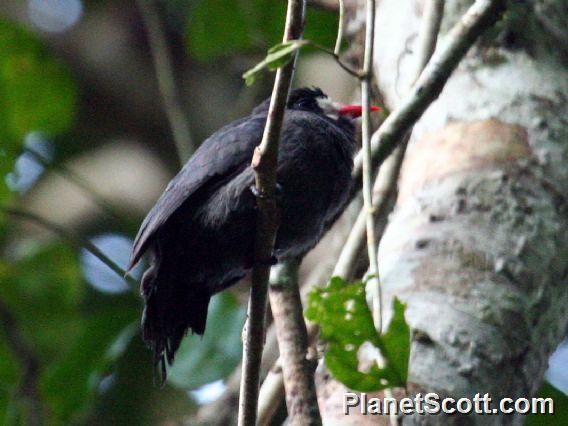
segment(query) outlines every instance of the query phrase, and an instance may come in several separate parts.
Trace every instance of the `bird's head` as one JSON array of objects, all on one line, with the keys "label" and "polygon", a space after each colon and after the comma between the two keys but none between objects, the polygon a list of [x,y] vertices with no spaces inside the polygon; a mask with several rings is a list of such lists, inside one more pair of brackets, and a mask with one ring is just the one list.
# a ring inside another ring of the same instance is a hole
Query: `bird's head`
[{"label": "bird's head", "polygon": [[[300,88],[292,91],[289,96],[287,108],[295,110],[302,110],[324,115],[334,120],[338,120],[341,118],[352,120],[361,116],[363,109],[361,105],[348,105],[339,103],[332,101],[320,88]],[[381,109],[376,106],[371,106],[371,111],[378,111]]]}]

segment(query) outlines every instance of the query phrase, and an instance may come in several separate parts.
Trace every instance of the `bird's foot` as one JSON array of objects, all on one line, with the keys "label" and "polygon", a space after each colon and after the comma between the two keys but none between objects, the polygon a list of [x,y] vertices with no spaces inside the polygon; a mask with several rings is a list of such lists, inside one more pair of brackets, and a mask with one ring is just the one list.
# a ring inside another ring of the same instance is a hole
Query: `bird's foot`
[{"label": "bird's foot", "polygon": [[279,201],[281,197],[282,193],[282,187],[281,185],[277,183],[274,192],[271,197],[264,192],[259,190],[257,186],[254,184],[250,185],[249,189],[256,198],[265,199],[269,199],[274,197],[277,201]]}]

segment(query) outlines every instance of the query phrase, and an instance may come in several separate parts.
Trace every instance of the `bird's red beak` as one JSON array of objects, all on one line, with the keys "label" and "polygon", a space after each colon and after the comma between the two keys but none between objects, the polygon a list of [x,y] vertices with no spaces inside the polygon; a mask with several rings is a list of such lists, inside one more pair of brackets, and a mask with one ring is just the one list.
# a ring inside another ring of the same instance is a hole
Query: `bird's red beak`
[{"label": "bird's red beak", "polygon": [[[361,116],[363,110],[362,106],[358,105],[342,105],[344,106],[340,107],[338,111],[339,115],[344,116],[348,116],[352,118],[356,118]],[[372,112],[380,111],[381,109],[380,107],[376,106],[371,106],[371,108],[370,108]]]}]

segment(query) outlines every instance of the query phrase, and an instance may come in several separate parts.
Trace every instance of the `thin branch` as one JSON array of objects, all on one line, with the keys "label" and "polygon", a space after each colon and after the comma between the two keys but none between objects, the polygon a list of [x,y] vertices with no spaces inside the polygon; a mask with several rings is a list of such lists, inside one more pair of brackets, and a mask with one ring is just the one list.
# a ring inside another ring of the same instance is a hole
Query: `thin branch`
[{"label": "thin branch", "polygon": [[276,413],[285,396],[284,380],[283,375],[281,361],[279,357],[275,362],[262,384],[259,397],[258,418],[258,426],[268,426]]},{"label": "thin branch", "polygon": [[[427,0],[425,12],[419,38],[418,63],[415,79],[416,82],[431,57],[435,49],[441,21],[443,16],[444,0]],[[374,235],[375,230],[374,217],[374,212],[368,209],[366,213],[367,243],[370,263],[369,270],[371,276],[375,276],[376,282],[372,283],[373,319],[379,333],[381,332],[381,322],[382,300],[378,270],[377,247]],[[371,166],[370,151],[370,146],[364,144],[363,159],[363,192],[366,205],[371,205],[370,196],[366,192],[366,184],[371,178],[373,170],[367,168]],[[403,138],[402,144],[397,149],[397,155],[390,160],[395,164],[393,168],[393,175],[397,177],[410,137],[410,129]],[[391,425],[396,426],[398,423],[397,416],[391,412],[389,418]],[[368,16],[372,21],[367,20],[367,26],[372,25],[371,29],[367,28],[367,35],[372,32],[374,24],[374,16]],[[384,389],[385,397],[393,398],[391,389]],[[372,63],[372,44],[375,37],[371,37],[371,46],[370,60]],[[396,177],[390,184],[396,185]],[[369,108],[368,104],[363,108]],[[367,37],[366,43],[370,42]],[[370,46],[366,44],[366,49]],[[370,90],[367,85],[366,90]]]},{"label": "thin branch", "polygon": [[172,56],[170,52],[159,10],[155,0],[136,0],[147,31],[148,41],[154,64],[158,84],[179,158],[182,165],[188,159],[195,148],[192,142],[191,134],[186,115],[180,95],[181,92],[176,83]]},{"label": "thin branch", "polygon": [[[418,65],[415,78],[417,80],[435,50],[438,35],[443,14],[444,0],[428,0],[426,6],[419,38],[418,59]],[[374,222],[375,214],[373,207],[364,209],[366,216],[367,244],[369,256],[369,272],[374,282],[370,282],[373,307],[373,320],[379,333],[382,329],[382,299],[379,276],[377,250],[378,246],[375,236],[376,227]],[[362,81],[363,100],[367,102],[363,104],[364,110],[369,120],[369,104],[370,90],[369,83],[371,70],[366,66],[372,66],[374,31],[374,15],[367,10],[367,32],[365,52],[365,65],[367,84],[365,80]],[[371,153],[367,134],[363,130],[363,194],[366,206],[372,206],[372,194],[368,188],[373,172],[371,168]],[[391,188],[395,186],[410,135],[410,129],[403,138],[402,145],[397,147],[396,156],[391,156],[391,164],[395,163],[392,172],[386,175],[392,175]],[[391,425],[398,425],[397,416],[391,412],[389,418]],[[384,389],[385,397],[392,398],[392,389]],[[374,0],[368,0],[367,7],[374,7]],[[369,121],[365,122],[366,128],[370,127]],[[365,90],[369,91],[365,97]]]},{"label": "thin branch", "polygon": [[[284,384],[280,359],[275,359],[266,378],[262,384],[259,397],[258,424],[261,426],[265,426],[271,423],[274,414],[281,405],[284,399]],[[322,282],[329,280],[329,275],[331,271],[322,266],[311,271],[307,277],[304,284],[301,288],[302,299],[305,299],[312,288]],[[328,252],[336,261],[338,257],[340,249],[344,244],[341,240],[345,240],[349,231],[355,219],[351,214],[343,219],[347,222],[341,226],[339,230],[341,238],[337,239],[327,246]],[[312,323],[307,322],[307,330],[309,346],[312,347],[316,337],[318,328]],[[271,273],[271,281],[277,282],[283,280],[279,275],[287,270],[279,267],[273,277]],[[266,345],[265,354],[272,346],[270,340],[269,338]],[[268,329],[268,337],[274,328],[274,327]],[[346,209],[348,211],[354,210],[355,206]]]},{"label": "thin branch", "polygon": [[[277,411],[285,401],[284,385],[275,328],[273,323],[266,331],[266,341],[263,353],[261,367],[261,378],[265,376],[259,393],[257,424],[263,426],[268,425]],[[220,398],[215,401],[201,407],[196,416],[191,417],[185,424],[190,425],[196,424],[223,425],[230,423],[234,418],[234,407],[238,405],[238,396],[241,377],[241,365],[240,363],[226,381],[226,388]],[[289,268],[275,268],[270,275],[270,282],[279,282],[293,278],[288,274]],[[313,283],[323,282],[329,278],[328,273],[323,269],[314,271],[317,275],[307,280]],[[305,285],[301,288],[302,300],[312,286]],[[315,334],[308,325],[308,336],[314,336]],[[313,338],[310,338],[310,346],[313,342]],[[339,242],[332,244],[342,246]]]},{"label": "thin branch", "polygon": [[82,248],[86,250],[96,257],[113,271],[127,282],[131,288],[137,287],[137,281],[128,275],[124,276],[127,272],[106,255],[91,242],[76,235],[59,225],[37,215],[20,209],[0,206],[1,210],[17,219],[24,219],[35,223],[51,231],[69,242],[78,248]]},{"label": "thin branch", "polygon": [[356,70],[350,67],[341,60],[338,53],[326,47],[313,42],[307,40],[304,45],[310,46],[323,52],[333,57],[338,65],[349,74],[359,79],[362,77],[362,71]]},{"label": "thin branch", "polygon": [[344,15],[345,9],[344,0],[338,0],[339,9],[338,24],[338,28],[336,42],[334,50],[334,55],[338,58],[340,51],[343,37],[344,27]]},{"label": "thin branch", "polygon": [[307,5],[313,8],[317,8],[333,12],[337,12],[338,10],[338,5],[336,0],[307,0]]},{"label": "thin branch", "polygon": [[[484,30],[492,26],[500,17],[506,6],[506,0],[477,0],[460,20],[451,30],[446,37],[444,49],[437,49],[408,96],[404,98],[399,107],[389,115],[372,137],[371,146],[373,165],[375,169],[386,159],[398,144],[402,141],[405,134],[417,121],[428,107],[440,94],[447,81],[461,60]],[[352,175],[356,181],[361,180],[362,166],[362,156],[360,152],[355,159],[355,166]]]},{"label": "thin branch", "polygon": [[[377,177],[373,191],[373,197],[376,200],[373,205],[373,215],[376,221],[373,225],[379,241],[381,238],[387,223],[388,214],[392,209],[394,205],[397,192],[396,187],[403,159],[405,154],[408,141],[409,132],[402,146],[397,147],[393,154],[386,161]],[[380,290],[372,296],[378,298],[378,306],[375,298],[373,308],[377,315],[381,315],[382,305],[382,296]],[[391,426],[398,426],[397,413],[392,412],[388,414]],[[391,389],[387,388],[384,391],[385,398],[394,398]],[[363,222],[367,223],[366,212],[364,208],[360,214]],[[364,230],[359,238],[361,245],[364,245],[365,237]],[[380,282],[377,281],[376,285],[380,287]],[[351,267],[356,263],[353,259]],[[378,252],[374,255],[378,257]],[[375,247],[378,247],[378,241]],[[356,234],[354,238],[358,237]]]},{"label": "thin branch", "polygon": [[[255,173],[255,185],[260,195],[257,199],[258,210],[257,227],[255,243],[255,264],[252,273],[245,342],[243,346],[243,373],[241,383],[238,422],[240,426],[254,425],[256,421],[259,386],[259,373],[265,334],[265,322],[267,287],[270,269],[269,260],[272,256],[275,238],[279,222],[279,212],[273,195],[276,187],[276,171],[278,156],[278,146],[285,108],[294,70],[296,54],[293,61],[277,70],[266,124],[261,144],[256,148],[252,162]],[[305,0],[289,0],[283,42],[302,38],[304,22]]]},{"label": "thin branch", "polygon": [[25,399],[28,425],[39,425],[43,424],[43,409],[39,390],[40,362],[32,347],[28,342],[23,334],[17,321],[6,303],[0,298],[0,322],[3,326],[6,341],[21,364],[23,371],[19,386],[18,393]]},{"label": "thin branch", "polygon": [[[373,188],[373,212],[375,220],[375,229],[376,235],[382,235],[383,228],[386,224],[386,217],[391,210],[397,193],[396,187],[406,147],[406,143],[402,146],[398,147],[393,154],[385,162],[376,178]],[[342,277],[347,281],[351,281],[355,278],[355,270],[358,266],[366,245],[366,210],[362,209],[357,218],[350,232],[337,261],[332,276],[338,276]]]},{"label": "thin branch", "polygon": [[[410,130],[404,138],[403,142],[387,160],[378,173],[373,192],[374,201],[373,209],[376,220],[387,215],[389,203],[396,194],[396,185],[402,162],[411,132]],[[443,16],[444,0],[428,0],[425,5],[418,42],[417,59],[417,66],[414,80],[416,81],[429,61],[436,47],[441,21]],[[360,257],[365,240],[365,211],[361,211],[345,244],[335,268],[333,275],[343,277],[348,281],[354,278],[354,269]],[[382,234],[378,226],[374,226],[378,235]]]},{"label": "thin branch", "polygon": [[271,280],[269,291],[270,303],[280,351],[280,361],[286,397],[286,403],[291,424],[298,425],[321,425],[321,419],[318,407],[314,378],[314,372],[317,365],[315,358],[310,360],[308,356],[308,337],[303,314],[302,304],[298,282],[298,271],[301,259],[294,259],[286,262],[278,267],[285,271],[278,274],[279,281]]},{"label": "thin branch", "polygon": [[[266,376],[262,383],[258,404],[258,415],[257,424],[262,426],[268,425],[276,411],[284,401],[284,385],[275,327],[271,326],[267,330],[261,366],[261,376]],[[186,424],[202,424],[221,425],[228,424],[234,417],[234,411],[233,407],[237,404],[239,388],[241,377],[241,365],[240,363],[226,381],[226,388],[219,399],[201,407],[196,416],[191,418]],[[270,275],[270,283],[285,281],[298,277],[289,275],[289,268],[275,268]],[[315,278],[314,282],[319,282],[329,277],[322,275],[320,279]],[[308,287],[302,287],[302,296],[305,296],[304,292]]]},{"label": "thin branch", "polygon": [[[285,392],[285,384],[282,365],[284,360],[280,356],[274,363],[262,385],[260,392],[258,416],[258,424],[261,426],[269,425],[276,411],[280,405],[287,392]],[[310,346],[318,330],[313,324],[309,323],[306,328],[306,332],[308,344]],[[303,319],[304,324],[306,323]]]},{"label": "thin branch", "polygon": [[430,60],[435,50],[438,36],[444,12],[445,0],[427,0],[424,6],[423,15],[421,21],[421,27],[418,40],[416,69],[414,81],[418,80],[420,75]]},{"label": "thin branch", "polygon": [[375,0],[366,0],[366,28],[363,70],[363,76],[361,80],[362,114],[362,137],[363,171],[363,191],[364,209],[366,213],[366,225],[367,247],[369,262],[369,286],[371,291],[373,322],[379,334],[382,332],[382,302],[377,254],[377,241],[375,233],[375,221],[372,194],[372,188],[373,170],[371,162],[371,151],[370,142],[371,134],[370,99],[374,45],[375,13]]},{"label": "thin branch", "polygon": [[[371,290],[372,310],[373,323],[378,333],[382,334],[382,298],[378,262],[378,241],[376,237],[375,216],[371,183],[373,175],[371,160],[370,134],[371,130],[370,105],[374,46],[375,14],[375,0],[366,0],[366,27],[364,61],[364,76],[361,81],[362,103],[363,108],[362,121],[363,180],[363,194],[366,228],[367,248],[369,263],[369,279],[368,286]],[[385,397],[392,398],[391,389],[385,389]],[[396,418],[391,415],[389,418],[392,425],[397,426]]]}]

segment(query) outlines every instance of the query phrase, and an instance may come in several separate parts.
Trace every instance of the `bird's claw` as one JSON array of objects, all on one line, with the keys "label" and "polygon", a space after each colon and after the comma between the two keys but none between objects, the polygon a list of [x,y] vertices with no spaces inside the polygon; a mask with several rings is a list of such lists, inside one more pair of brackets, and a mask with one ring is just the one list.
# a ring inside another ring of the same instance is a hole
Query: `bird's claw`
[{"label": "bird's claw", "polygon": [[266,195],[262,193],[261,192],[257,187],[255,184],[253,184],[249,186],[249,188],[252,194],[257,198],[264,198]]},{"label": "bird's claw", "polygon": [[279,200],[281,196],[282,192],[282,187],[281,185],[277,183],[275,187],[274,193],[271,197],[264,192],[259,190],[257,186],[254,184],[250,185],[249,190],[250,188],[251,193],[257,198],[264,199],[268,199],[273,197]]}]

